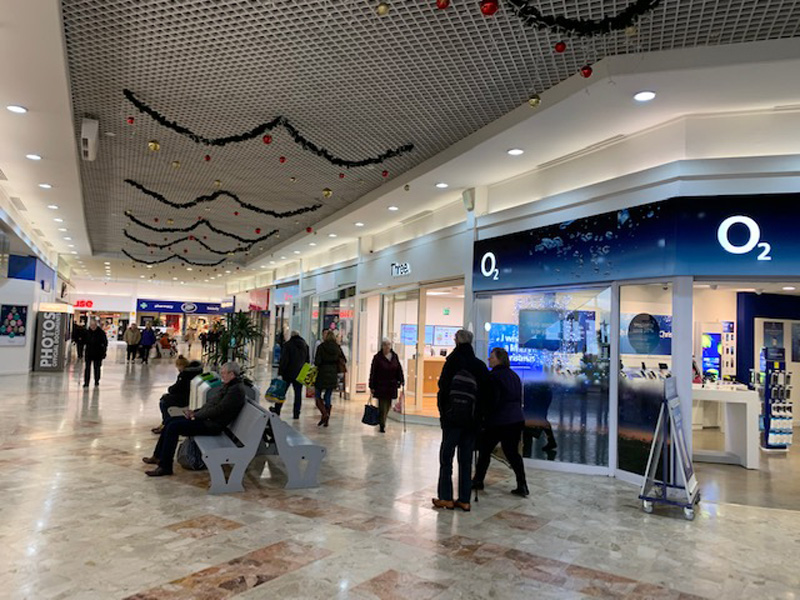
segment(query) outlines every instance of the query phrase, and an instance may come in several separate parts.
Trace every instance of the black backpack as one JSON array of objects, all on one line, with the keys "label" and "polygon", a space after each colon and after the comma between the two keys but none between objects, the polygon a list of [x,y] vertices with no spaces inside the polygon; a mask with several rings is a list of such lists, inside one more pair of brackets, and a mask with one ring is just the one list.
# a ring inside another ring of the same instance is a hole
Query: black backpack
[{"label": "black backpack", "polygon": [[464,368],[456,373],[451,383],[448,400],[448,406],[444,416],[448,422],[457,427],[472,427],[476,421],[476,410],[478,391],[478,384],[474,375]]}]

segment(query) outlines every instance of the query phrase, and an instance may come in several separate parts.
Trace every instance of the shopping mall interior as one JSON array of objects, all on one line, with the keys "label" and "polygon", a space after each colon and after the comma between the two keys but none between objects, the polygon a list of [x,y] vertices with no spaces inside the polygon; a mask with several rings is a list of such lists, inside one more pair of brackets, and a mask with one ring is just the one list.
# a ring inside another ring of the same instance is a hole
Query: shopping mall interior
[{"label": "shopping mall interior", "polygon": [[[363,599],[606,598],[667,600],[799,599],[800,451],[793,446],[795,388],[800,382],[800,85],[800,4],[783,0],[308,0],[0,0],[0,373],[1,589],[12,599]],[[485,479],[471,482],[473,463],[499,431]],[[470,352],[493,369],[472,374],[459,359]],[[443,482],[458,440],[452,487]],[[456,402],[473,408],[454,426]]]}]

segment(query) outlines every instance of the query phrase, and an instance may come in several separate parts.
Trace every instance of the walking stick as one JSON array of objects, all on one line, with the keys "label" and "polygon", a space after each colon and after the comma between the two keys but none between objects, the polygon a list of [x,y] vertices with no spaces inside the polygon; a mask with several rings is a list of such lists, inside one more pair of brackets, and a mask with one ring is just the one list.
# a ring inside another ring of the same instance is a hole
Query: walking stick
[{"label": "walking stick", "polygon": [[407,432],[406,423],[406,403],[405,386],[403,386],[402,395],[402,402],[401,409],[402,407],[403,425],[403,430],[405,434]]}]

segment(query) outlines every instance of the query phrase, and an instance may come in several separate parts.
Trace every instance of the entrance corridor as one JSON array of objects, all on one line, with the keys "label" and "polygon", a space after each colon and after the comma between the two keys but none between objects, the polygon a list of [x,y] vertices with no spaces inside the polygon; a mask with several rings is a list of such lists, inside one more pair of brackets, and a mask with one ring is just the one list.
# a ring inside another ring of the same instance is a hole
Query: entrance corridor
[{"label": "entrance corridor", "polygon": [[111,348],[100,387],[83,390],[78,365],[63,373],[0,377],[4,397],[0,406],[0,546],[0,597],[16,599],[151,599],[296,598],[467,599],[506,598],[745,599],[794,599],[799,593],[800,517],[799,511],[703,501],[694,522],[685,521],[679,512],[642,513],[635,488],[614,479],[529,470],[530,498],[520,499],[507,493],[515,484],[510,469],[494,462],[484,491],[470,513],[438,512],[429,506],[436,489],[439,431],[436,427],[390,423],[384,436],[360,423],[362,404],[336,400],[329,429],[317,428],[313,402],[307,399],[297,428],[328,448],[319,490],[284,491],[281,469],[262,462],[251,465],[242,495],[209,496],[207,473],[176,470],[176,476],[150,480],[140,459],[152,452],[158,398],[176,374],[169,360],[154,361],[148,366],[125,364],[122,348]]}]

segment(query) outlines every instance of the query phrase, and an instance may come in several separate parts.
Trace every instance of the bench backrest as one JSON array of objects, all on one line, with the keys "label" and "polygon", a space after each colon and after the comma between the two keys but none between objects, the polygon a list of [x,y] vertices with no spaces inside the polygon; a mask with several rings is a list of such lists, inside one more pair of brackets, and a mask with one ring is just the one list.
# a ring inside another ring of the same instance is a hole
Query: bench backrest
[{"label": "bench backrest", "polygon": [[229,428],[232,434],[247,447],[253,446],[257,446],[262,437],[266,425],[267,415],[264,410],[247,401],[237,417]]}]

